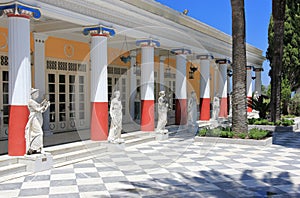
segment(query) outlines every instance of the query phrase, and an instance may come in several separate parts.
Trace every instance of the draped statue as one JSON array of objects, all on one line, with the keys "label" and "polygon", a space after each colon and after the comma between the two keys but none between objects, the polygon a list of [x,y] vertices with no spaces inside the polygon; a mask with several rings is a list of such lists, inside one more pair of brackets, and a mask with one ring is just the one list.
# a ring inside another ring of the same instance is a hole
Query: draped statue
[{"label": "draped statue", "polygon": [[193,91],[192,90],[190,97],[188,101],[188,122],[190,125],[194,125],[196,123],[197,119],[197,106],[196,93]]},{"label": "draped statue", "polygon": [[110,109],[111,122],[110,127],[108,139],[108,142],[115,143],[120,143],[124,142],[124,140],[122,138],[121,140],[122,122],[122,105],[120,99],[120,93],[119,91],[115,91],[113,95],[113,99],[111,100]]},{"label": "draped statue", "polygon": [[160,91],[159,93],[158,104],[158,121],[156,131],[159,132],[163,132],[165,131],[165,127],[167,123],[167,116],[168,106],[168,102],[165,96],[165,92],[164,91]]},{"label": "draped statue", "polygon": [[213,102],[213,110],[212,119],[214,120],[218,120],[220,109],[220,100],[218,94],[214,97]]},{"label": "draped statue", "polygon": [[43,129],[42,131],[43,120],[42,113],[46,111],[50,105],[50,100],[49,102],[46,98],[40,103],[34,101],[38,98],[39,94],[39,90],[37,89],[33,89],[32,87],[31,92],[31,98],[28,103],[28,108],[30,112],[28,121],[25,128],[26,149],[26,153],[29,155],[37,153],[42,153],[43,145]]}]

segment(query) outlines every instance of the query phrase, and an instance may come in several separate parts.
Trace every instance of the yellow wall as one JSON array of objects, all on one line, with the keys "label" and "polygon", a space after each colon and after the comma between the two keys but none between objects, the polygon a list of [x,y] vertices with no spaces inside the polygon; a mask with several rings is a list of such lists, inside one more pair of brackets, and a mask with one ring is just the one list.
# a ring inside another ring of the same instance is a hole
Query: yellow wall
[{"label": "yellow wall", "polygon": [[[82,60],[88,61],[90,56],[89,54],[90,50],[90,46],[86,43],[79,42],[52,37],[51,36],[46,40],[45,47],[45,57],[49,57],[63,59],[71,60],[84,61]],[[72,45],[74,49],[74,55],[68,58],[68,54],[71,54],[72,49]]]},{"label": "yellow wall", "polygon": [[[89,62],[90,58],[90,47],[88,43],[78,42],[71,40],[62,39],[49,36],[45,44],[45,57],[57,58],[60,59],[82,61]],[[200,64],[193,64],[199,68],[194,74],[194,79],[189,79],[189,72],[190,62],[187,62],[186,68],[187,80],[187,84],[188,98],[192,90],[196,92],[198,102],[199,104],[200,92]],[[127,56],[129,55],[129,52],[122,51],[121,53],[118,49],[108,48],[108,64],[130,67],[130,62],[126,63],[126,64],[120,60],[120,54]],[[6,39],[8,33],[6,28],[0,28],[0,47],[5,46],[4,48],[0,49],[0,51],[8,53],[8,48]],[[164,62],[165,66],[169,66],[173,72],[176,68],[176,60],[173,56],[168,58],[166,58]],[[154,59],[155,64],[154,64],[156,71],[159,71],[160,60],[160,56],[155,56]],[[34,44],[33,35],[31,32],[31,47],[30,45],[31,52],[34,52]],[[141,53],[138,53],[136,59],[138,64],[142,63],[141,62]],[[211,96],[213,96],[213,91],[214,83],[212,79],[211,84]],[[211,66],[211,76],[214,77],[214,70]],[[72,47],[74,50],[74,54],[70,57],[67,55],[72,53]],[[32,79],[34,76],[34,67],[32,67]],[[31,81],[34,82],[34,79]]]},{"label": "yellow wall", "polygon": [[8,45],[7,40],[8,36],[8,32],[6,28],[1,28],[0,26],[0,48],[1,46],[0,51],[2,52],[6,52],[7,54],[8,50]]}]

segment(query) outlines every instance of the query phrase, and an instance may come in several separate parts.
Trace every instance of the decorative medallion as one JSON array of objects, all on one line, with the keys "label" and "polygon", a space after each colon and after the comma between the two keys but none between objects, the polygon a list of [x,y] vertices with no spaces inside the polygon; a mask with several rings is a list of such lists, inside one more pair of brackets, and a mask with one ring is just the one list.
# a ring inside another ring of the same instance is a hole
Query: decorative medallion
[{"label": "decorative medallion", "polygon": [[60,126],[63,130],[66,126],[66,124],[64,123],[60,123]]},{"label": "decorative medallion", "polygon": [[72,44],[65,44],[64,47],[64,54],[69,58],[73,57],[74,53],[74,48]]},{"label": "decorative medallion", "polygon": [[74,120],[71,120],[70,122],[70,126],[73,128],[75,128],[75,124]]},{"label": "decorative medallion", "polygon": [[51,130],[55,129],[55,124],[51,123],[50,122],[49,127]]}]

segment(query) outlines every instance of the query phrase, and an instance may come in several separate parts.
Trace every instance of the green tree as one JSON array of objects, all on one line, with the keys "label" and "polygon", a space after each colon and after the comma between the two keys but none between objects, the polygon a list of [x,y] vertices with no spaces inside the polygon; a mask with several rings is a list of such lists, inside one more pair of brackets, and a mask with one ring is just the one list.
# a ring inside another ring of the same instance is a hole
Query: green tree
[{"label": "green tree", "polygon": [[282,89],[281,90],[282,108],[282,114],[287,115],[288,113],[288,105],[290,101],[291,97],[291,90],[289,82],[287,78],[286,78],[282,80],[282,84],[281,85]]},{"label": "green tree", "polygon": [[[300,53],[299,49],[300,43],[300,0],[286,0],[284,23],[283,55],[282,60],[282,74],[281,72],[282,79],[286,79],[288,84],[284,84],[285,87],[281,86],[281,89],[285,89],[289,86],[292,91],[296,91],[300,86],[300,81],[298,80],[300,75]],[[273,31],[274,24],[273,19],[271,16],[269,27],[269,32],[268,36],[269,46],[267,52],[267,58],[272,65],[272,61],[274,52],[274,37],[274,29]],[[287,101],[283,101],[285,96],[281,95],[283,103],[282,106],[282,112],[284,115],[287,111]],[[285,91],[281,91],[281,94],[287,93]]]},{"label": "green tree", "polygon": [[286,0],[272,0],[272,11],[273,25],[271,22],[270,24],[273,28],[269,28],[270,32],[273,29],[273,34],[270,35],[273,37],[269,39],[269,46],[273,47],[268,52],[271,57],[270,61],[271,71],[270,70],[271,78],[271,101],[270,105],[271,115],[271,121],[275,122],[280,120],[281,110],[281,91],[282,63],[284,40],[284,24],[285,10]]},{"label": "green tree", "polygon": [[284,37],[283,60],[283,74],[282,72],[283,78],[287,79],[290,85],[292,91],[296,91],[296,89],[300,87],[299,74],[300,76],[300,56],[299,52],[300,40],[300,10],[299,8],[300,0],[286,0],[285,22],[284,23]]},{"label": "green tree", "polygon": [[246,56],[245,33],[245,17],[244,0],[231,0],[232,16],[232,56],[233,64],[232,62],[233,74],[233,79],[232,110],[232,130],[239,133],[246,133],[248,130],[246,109],[247,105],[246,98]]}]

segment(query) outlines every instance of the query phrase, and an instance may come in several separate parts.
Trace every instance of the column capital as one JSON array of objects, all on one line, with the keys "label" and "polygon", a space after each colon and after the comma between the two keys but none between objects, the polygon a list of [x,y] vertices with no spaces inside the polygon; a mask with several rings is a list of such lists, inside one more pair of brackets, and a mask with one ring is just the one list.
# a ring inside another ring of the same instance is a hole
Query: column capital
[{"label": "column capital", "polygon": [[220,65],[223,64],[231,64],[231,61],[229,59],[225,58],[217,58],[216,60],[215,58],[215,63],[220,64]]},{"label": "column capital", "polygon": [[254,66],[245,66],[246,70],[249,70],[254,69]]},{"label": "column capital", "polygon": [[160,62],[164,62],[166,58],[166,56],[160,56]]},{"label": "column capital", "polygon": [[205,60],[210,60],[214,59],[214,56],[211,54],[199,54],[201,55],[197,55],[196,58],[196,59]]},{"label": "column capital", "polygon": [[38,7],[36,7],[20,3],[21,2],[10,2],[8,3],[1,3],[0,6],[0,16],[4,15],[4,14],[8,16],[9,17],[19,17],[28,18],[33,17],[34,19],[38,19],[41,17],[41,13]]},{"label": "column capital", "polygon": [[265,70],[262,68],[258,68],[254,67],[253,70],[253,71],[257,72],[261,72]]},{"label": "column capital", "polygon": [[99,36],[105,36],[107,37],[116,35],[115,34],[115,30],[113,28],[107,27],[100,25],[97,25],[93,26],[86,27],[83,29],[83,33],[84,35]]},{"label": "column capital", "polygon": [[172,53],[176,55],[185,54],[190,54],[193,52],[189,49],[183,48],[175,48],[177,49],[172,49],[171,52]]},{"label": "column capital", "polygon": [[131,50],[130,53],[131,58],[132,57],[136,57],[137,56],[137,52],[135,50]]},{"label": "column capital", "polygon": [[151,38],[149,39],[137,40],[136,43],[137,46],[145,47],[146,46],[156,47],[160,47],[160,42]]}]

